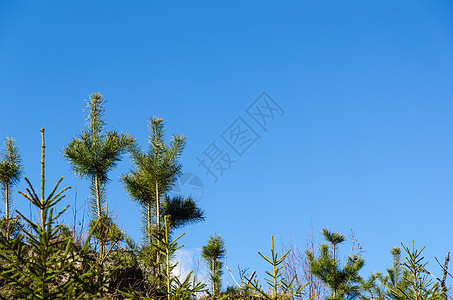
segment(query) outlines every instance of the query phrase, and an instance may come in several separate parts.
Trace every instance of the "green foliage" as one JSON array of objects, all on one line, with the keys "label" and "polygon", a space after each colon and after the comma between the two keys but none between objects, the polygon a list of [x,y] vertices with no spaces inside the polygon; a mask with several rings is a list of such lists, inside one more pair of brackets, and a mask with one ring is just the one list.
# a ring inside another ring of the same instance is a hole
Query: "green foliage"
[{"label": "green foliage", "polygon": [[5,218],[1,218],[0,221],[0,231],[4,233],[5,236],[14,239],[19,234],[22,229],[22,225],[20,221],[19,217],[15,217],[7,219]]},{"label": "green foliage", "polygon": [[[98,220],[91,220],[89,226],[90,229],[94,232],[93,237],[100,241],[104,241],[106,246],[110,248],[105,252],[108,253],[120,242],[123,241],[125,237],[123,232],[113,221],[111,217],[105,214],[101,216]],[[102,259],[106,259],[105,255]]]},{"label": "green foliage", "polygon": [[402,246],[408,256],[404,258],[403,269],[408,274],[407,285],[404,290],[400,288],[392,289],[392,294],[396,300],[397,299],[425,300],[429,299],[434,300],[441,299],[437,283],[434,283],[428,276],[428,274],[425,268],[427,264],[422,256],[422,253],[425,247],[420,250],[415,249],[414,241],[412,244],[412,250],[402,244]]},{"label": "green foliage", "polygon": [[386,270],[387,274],[385,275],[381,273],[372,274],[365,284],[366,292],[370,295],[367,298],[383,300],[404,299],[404,293],[406,293],[409,282],[409,278],[407,270],[403,269],[401,263],[401,249],[395,246],[390,252],[393,258],[392,267]]},{"label": "green foliage", "polygon": [[240,286],[228,286],[222,294],[222,298],[220,299],[226,299],[230,300],[235,299],[242,299],[240,300],[247,299],[258,299],[259,296],[254,295],[251,289],[245,284],[244,284]]},{"label": "green foliage", "polygon": [[[92,214],[96,220],[101,219],[102,216],[108,213],[105,205],[106,201],[106,185],[109,181],[108,176],[108,172],[114,168],[122,156],[133,143],[133,138],[124,133],[120,134],[115,131],[105,132],[105,122],[103,118],[105,110],[104,107],[105,101],[100,93],[93,93],[87,102],[86,109],[87,113],[86,118],[86,129],[81,132],[77,138],[72,139],[68,145],[63,150],[65,158],[71,163],[74,173],[80,177],[89,179],[91,184],[90,187],[92,199]],[[106,240],[100,240],[101,244],[100,256],[104,256],[104,249]]]},{"label": "green foliage", "polygon": [[[250,277],[241,277],[242,284],[222,290],[223,261],[226,255],[224,240],[218,235],[211,236],[206,245],[202,247],[201,257],[209,269],[210,292],[206,289],[207,285],[197,282],[191,271],[184,279],[174,275],[178,263],[173,261],[175,252],[182,247],[177,243],[184,234],[172,238],[175,229],[204,220],[205,214],[190,197],[169,197],[167,193],[181,174],[179,159],[185,145],[185,137],[174,135],[169,145],[164,142],[164,124],[161,118],[151,118],[148,150],[143,152],[129,135],[105,130],[104,107],[105,101],[100,94],[94,92],[86,104],[86,128],[64,148],[64,157],[71,163],[73,171],[81,178],[90,180],[92,215],[87,236],[81,232],[77,239],[70,227],[58,223],[59,217],[65,212],[69,205],[57,212],[56,207],[62,200],[68,187],[58,192],[62,177],[46,198],[45,193],[44,160],[45,156],[44,129],[42,130],[41,188],[40,197],[26,177],[27,186],[26,193],[20,192],[39,212],[39,219],[37,223],[18,212],[18,217],[10,217],[11,188],[18,183],[22,173],[21,157],[12,139],[6,139],[0,167],[0,180],[5,206],[5,218],[0,219],[0,299],[164,299],[171,300],[196,299],[199,292],[207,292],[210,299],[270,299],[274,300],[299,299],[304,296],[303,290],[308,284],[300,285],[296,274],[285,276],[283,270],[290,249],[280,256],[275,252],[273,236],[270,256],[259,254],[272,268],[266,271],[265,289],[255,275],[254,271]],[[380,273],[373,274],[365,281],[358,275],[364,264],[364,260],[352,251],[343,265],[338,258],[338,247],[347,239],[342,235],[323,228],[322,233],[328,244],[321,244],[316,258],[313,251],[307,251],[306,255],[311,273],[324,283],[330,290],[329,300],[339,300],[360,298],[364,300],[435,300],[446,299],[448,290],[446,283],[448,260],[448,254],[443,268],[444,276],[440,281],[442,290],[430,278],[421,251],[403,246],[407,255],[401,263],[401,249],[392,248],[393,264],[385,275]],[[142,206],[146,243],[143,247],[139,246],[120,229],[109,215],[108,206],[106,202],[108,174],[122,158],[126,151],[130,151],[134,169],[121,178],[129,195]],[[99,252],[89,244],[92,238],[100,242]],[[121,241],[126,241],[126,248],[121,248]]]},{"label": "green foliage", "polygon": [[12,187],[18,183],[22,174],[21,156],[20,155],[18,149],[14,144],[14,140],[10,138],[5,138],[5,147],[2,153],[3,160],[0,161],[0,181],[1,189],[3,193],[3,200],[5,203],[5,218],[7,221],[10,217],[11,197],[11,191]]},{"label": "green foliage", "polygon": [[169,221],[173,229],[180,228],[190,224],[201,222],[205,219],[205,213],[199,208],[194,200],[189,197],[185,197],[177,196],[173,198],[166,196],[162,204],[162,215],[169,217]]},{"label": "green foliage", "polygon": [[161,201],[163,195],[168,192],[176,180],[181,174],[181,165],[178,160],[185,146],[185,137],[181,136],[173,135],[170,145],[166,145],[164,138],[164,126],[163,119],[159,118],[151,118],[149,126],[150,133],[148,151],[144,152],[137,146],[131,148],[131,155],[135,168],[123,177],[123,182],[128,193],[131,197],[141,205],[144,211],[145,235],[148,245],[152,244],[152,228],[154,225],[158,231],[161,227]]},{"label": "green foliage", "polygon": [[204,220],[204,214],[192,199],[179,197],[171,198],[164,195],[170,190],[174,183],[181,174],[181,166],[179,159],[185,145],[185,137],[173,135],[170,145],[166,145],[164,138],[164,124],[162,118],[151,118],[149,126],[150,134],[147,152],[143,151],[136,145],[130,148],[134,168],[125,175],[122,180],[126,190],[131,197],[141,205],[146,245],[142,252],[147,253],[145,272],[151,278],[158,279],[162,277],[161,270],[161,252],[156,247],[160,245],[160,240],[154,237],[161,236],[162,216],[168,216],[169,230]]},{"label": "green foliage", "polygon": [[202,247],[201,257],[207,265],[210,272],[209,275],[209,280],[211,284],[211,291],[214,298],[220,291],[222,284],[223,267],[223,263],[222,261],[225,257],[225,248],[224,241],[220,235],[214,235],[216,236],[211,236],[206,245]]},{"label": "green foliage", "polygon": [[322,233],[327,241],[331,244],[331,251],[326,243],[319,246],[319,257],[315,259],[313,252],[309,251],[306,252],[307,258],[309,260],[310,270],[313,274],[324,282],[331,292],[331,295],[326,298],[330,300],[349,299],[353,299],[359,296],[362,280],[358,273],[364,264],[364,260],[357,255],[353,254],[349,256],[343,267],[337,257],[337,246],[346,240],[343,235],[336,233],[332,233],[327,229],[323,229]]},{"label": "green foliage", "polygon": [[166,216],[164,223],[164,232],[163,237],[155,236],[158,241],[159,242],[154,245],[163,256],[165,260],[165,266],[163,274],[166,287],[167,299],[186,299],[195,295],[196,292],[204,291],[204,284],[196,283],[194,278],[192,282],[190,281],[192,272],[187,275],[185,279],[181,282],[178,277],[173,275],[173,270],[177,267],[178,263],[172,263],[171,260],[175,252],[184,246],[178,246],[177,242],[184,234],[179,235],[176,239],[170,240],[169,231],[169,216]]},{"label": "green foliage", "polygon": [[89,281],[93,274],[93,268],[82,270],[76,266],[89,262],[84,259],[88,257],[89,245],[85,244],[79,251],[70,238],[64,238],[61,234],[61,225],[56,226],[55,223],[58,218],[69,206],[54,215],[54,207],[65,197],[64,193],[69,187],[57,192],[58,187],[63,178],[60,179],[48,197],[44,197],[44,186],[45,182],[44,171],[44,129],[42,129],[41,193],[41,194],[41,198],[38,196],[30,182],[25,178],[29,186],[26,193],[19,192],[30,201],[32,205],[38,208],[40,212],[40,223],[36,223],[25,217],[19,211],[18,213],[31,229],[30,231],[21,231],[14,239],[10,239],[4,233],[0,231],[0,255],[2,272],[0,276],[5,285],[2,296],[8,299],[80,299],[89,297],[92,290]]},{"label": "green foliage", "polygon": [[[173,263],[172,258],[177,250],[184,246],[178,246],[177,242],[184,234],[179,235],[176,239],[170,240],[170,236],[169,232],[170,228],[170,219],[168,215],[164,219],[164,223],[163,234],[153,234],[156,241],[153,245],[153,248],[160,252],[164,260],[163,277],[162,282],[165,287],[165,293],[167,300],[191,299],[195,297],[196,294],[205,290],[205,285],[201,283],[197,283],[191,272],[181,281],[179,277],[174,275],[174,270],[177,266],[179,262]],[[147,296],[139,296],[133,291],[129,291],[129,293],[121,292],[128,299],[155,299],[148,294]],[[154,280],[161,280],[158,278],[154,278]]]},{"label": "green foliage", "polygon": [[401,267],[401,249],[395,246],[391,251],[393,258],[393,267],[387,270],[388,275],[379,279],[381,281],[383,286],[387,287],[391,291],[386,293],[387,299],[391,295],[397,299],[401,299],[403,294],[406,290],[408,286],[409,282],[409,275],[407,270]]},{"label": "green foliage", "polygon": [[258,279],[254,278],[256,272],[253,272],[250,278],[246,278],[246,288],[257,294],[261,299],[278,300],[284,300],[293,298],[302,294],[302,292],[306,285],[300,286],[295,285],[296,274],[293,278],[287,278],[283,275],[282,270],[286,265],[283,264],[287,255],[289,254],[291,250],[288,251],[280,257],[279,257],[277,252],[275,252],[273,236],[272,235],[271,257],[266,256],[258,252],[259,255],[268,263],[272,266],[272,271],[265,270],[269,278],[264,278],[268,284],[270,289],[270,293],[263,290],[262,286]]}]

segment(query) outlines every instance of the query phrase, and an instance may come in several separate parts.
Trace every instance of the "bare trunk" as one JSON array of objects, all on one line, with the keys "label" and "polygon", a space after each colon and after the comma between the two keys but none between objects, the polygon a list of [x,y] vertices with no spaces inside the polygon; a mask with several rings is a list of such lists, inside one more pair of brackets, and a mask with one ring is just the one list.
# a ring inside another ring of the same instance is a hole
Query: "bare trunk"
[{"label": "bare trunk", "polygon": [[11,228],[11,224],[9,221],[10,217],[9,206],[9,186],[6,182],[4,185],[5,195],[5,212],[6,230],[6,237],[9,241],[10,237]]},{"label": "bare trunk", "polygon": [[[40,211],[41,223],[41,231],[44,232],[46,231],[45,225],[46,221],[46,216],[44,212],[44,205],[45,197],[44,199],[45,189],[45,147],[44,128],[41,129],[42,141],[42,147],[41,168],[41,207]],[[41,294],[43,298],[43,299],[47,298],[47,286],[44,280],[43,279],[45,278],[47,271],[46,267],[45,267],[41,275],[42,282],[41,287]]]},{"label": "bare trunk", "polygon": [[9,207],[9,186],[6,182],[4,185],[5,195],[5,219],[8,220],[9,220],[10,216]]},{"label": "bare trunk", "polygon": [[152,203],[148,202],[147,209],[147,230],[148,242],[148,246],[151,246],[151,204]]},{"label": "bare trunk", "polygon": [[447,298],[447,293],[448,289],[446,285],[446,281],[448,273],[448,267],[450,256],[450,252],[448,252],[445,259],[445,263],[443,269],[444,270],[443,277],[441,283],[441,298],[446,300],[448,297]]},{"label": "bare trunk", "polygon": [[[336,250],[336,244],[333,244],[333,258],[335,262]],[[336,298],[336,288],[334,288],[333,291],[333,297]]]},{"label": "bare trunk", "polygon": [[[212,259],[211,258],[213,266],[212,275],[212,276],[214,280],[216,274],[215,271],[216,273],[215,265],[215,261],[216,260]],[[213,294],[214,298],[216,295],[216,290],[215,288],[216,282],[213,280],[212,279],[212,284]]]},{"label": "bare trunk", "polygon": [[99,187],[98,176],[99,175],[95,174],[95,183],[96,203],[96,207],[98,216],[98,220],[101,216],[101,212],[100,197]]},{"label": "bare trunk", "polygon": [[156,205],[157,227],[159,231],[160,229],[160,209],[159,192],[158,184],[157,180],[155,184],[156,190]]},{"label": "bare trunk", "polygon": [[[95,176],[95,180],[96,206],[98,217],[98,221],[102,216],[101,204],[100,197],[100,191],[98,175],[96,173]],[[100,257],[102,260],[105,252],[105,242],[103,237],[101,237],[100,242]],[[104,224],[99,224],[100,226],[104,226]],[[103,227],[101,230],[105,230]]]},{"label": "bare trunk", "polygon": [[[157,234],[160,235],[160,208],[159,193],[158,182],[157,179],[155,183],[156,191],[156,208]],[[157,265],[157,269],[158,277],[160,277],[160,254],[158,250],[156,259]],[[159,239],[157,242],[158,245],[160,245]],[[158,288],[159,286],[159,280],[158,282]]]},{"label": "bare trunk", "polygon": [[[102,216],[102,212],[100,194],[100,186],[98,176],[99,175],[95,174],[95,189],[96,203],[96,207],[98,218],[98,220],[100,220]],[[99,280],[102,281],[104,280],[104,275],[103,266],[105,250],[105,240],[101,233],[99,242],[100,242],[99,256],[99,260],[101,264],[100,269],[101,267],[101,270],[99,276]],[[105,232],[107,228],[103,228],[106,224],[102,223],[98,223],[98,227],[99,226],[103,227],[97,229]],[[100,289],[100,297],[103,298],[105,290],[105,286]]]},{"label": "bare trunk", "polygon": [[[45,145],[44,132],[44,128],[41,129],[42,141],[42,150],[41,169],[41,205],[43,206],[45,200],[44,196],[45,190],[45,163],[44,165],[45,159]],[[45,229],[45,219],[44,210],[45,209],[41,208],[41,227],[44,233]]]}]

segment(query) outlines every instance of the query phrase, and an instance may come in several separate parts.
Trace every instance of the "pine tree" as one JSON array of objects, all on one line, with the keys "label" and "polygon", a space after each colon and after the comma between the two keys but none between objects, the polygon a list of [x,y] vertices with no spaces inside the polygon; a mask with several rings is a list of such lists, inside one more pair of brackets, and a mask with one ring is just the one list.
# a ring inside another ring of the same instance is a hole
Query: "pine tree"
[{"label": "pine tree", "polygon": [[204,220],[204,212],[197,207],[195,202],[189,197],[177,197],[171,198],[166,195],[180,175],[182,166],[179,162],[179,158],[185,146],[185,137],[174,134],[169,145],[166,144],[164,138],[164,126],[163,119],[152,117],[148,126],[150,131],[148,148],[146,152],[136,145],[131,149],[131,153],[134,169],[124,175],[122,180],[126,190],[131,197],[141,205],[143,217],[144,238],[146,246],[142,248],[142,256],[147,267],[145,272],[156,281],[159,289],[162,278],[161,252],[157,250],[156,245],[158,246],[163,235],[161,228],[164,217],[168,217],[170,230]]},{"label": "pine tree", "polygon": [[0,180],[1,188],[3,192],[3,199],[5,203],[5,219],[7,222],[10,218],[11,196],[12,187],[18,183],[20,179],[22,172],[21,157],[19,153],[18,149],[14,144],[14,140],[10,138],[5,138],[5,148],[2,154],[3,159],[0,163]]},{"label": "pine tree", "polygon": [[[134,147],[131,152],[132,158],[135,168],[123,177],[123,182],[129,195],[142,206],[144,213],[145,238],[149,247],[152,243],[152,239],[153,225],[156,232],[160,231],[162,221],[161,216],[163,211],[162,202],[166,193],[170,190],[174,183],[181,174],[181,165],[178,160],[184,148],[185,142],[185,137],[181,136],[173,135],[170,145],[166,145],[164,138],[164,126],[163,119],[159,118],[151,118],[149,126],[150,133],[148,151],[144,152],[138,147]],[[167,199],[165,209],[167,213],[177,206],[170,207],[168,204],[172,202]],[[196,210],[190,211],[196,217],[201,217],[200,213]]]},{"label": "pine tree", "polygon": [[395,247],[389,252],[392,254],[393,258],[392,268],[387,269],[387,276],[379,276],[379,280],[382,285],[385,289],[384,299],[400,299],[404,298],[404,294],[406,291],[409,284],[409,274],[406,269],[402,268],[401,259],[401,248]]},{"label": "pine tree", "polygon": [[338,245],[345,241],[345,237],[340,234],[331,232],[327,229],[323,229],[322,233],[325,239],[330,243],[331,247],[326,244],[320,245],[319,253],[319,257],[315,259],[313,252],[307,250],[306,254],[310,264],[310,269],[312,273],[324,282],[332,294],[327,299],[332,300],[349,299],[353,299],[359,296],[360,289],[360,285],[363,281],[358,273],[364,264],[364,260],[357,255],[353,254],[349,256],[344,266],[341,266],[340,261],[338,258]]},{"label": "pine tree", "polygon": [[393,258],[392,263],[392,268],[387,269],[387,274],[385,275],[381,273],[372,274],[368,280],[369,283],[367,291],[371,296],[367,298],[373,299],[386,300],[400,299],[404,299],[404,293],[406,293],[409,282],[408,279],[408,272],[402,267],[401,258],[401,249],[395,246],[390,252]]},{"label": "pine tree", "polygon": [[209,270],[209,280],[211,284],[211,291],[214,298],[219,292],[220,293],[222,285],[223,265],[223,260],[225,257],[225,247],[223,238],[218,235],[214,235],[216,236],[211,236],[206,245],[202,247],[201,257],[207,265]]},{"label": "pine tree", "polygon": [[102,221],[99,227],[105,234],[99,234],[95,235],[100,239],[100,257],[103,258],[109,229],[113,223],[109,220],[106,202],[106,186],[109,181],[108,172],[112,170],[121,159],[122,155],[126,153],[127,149],[133,145],[133,138],[126,134],[113,131],[105,132],[104,109],[105,100],[100,93],[93,93],[87,103],[86,108],[87,112],[86,117],[86,124],[87,128],[81,132],[77,138],[72,139],[68,145],[64,148],[64,157],[71,163],[74,173],[81,178],[90,180],[90,187],[92,199],[92,211],[93,219],[97,221]]},{"label": "pine tree", "polygon": [[400,299],[402,295],[406,290],[408,285],[408,271],[402,268],[401,263],[401,249],[395,246],[391,251],[393,258],[393,263],[392,268],[386,270],[388,275],[381,278],[382,284],[387,287],[390,291],[386,292],[386,296],[391,299],[392,291],[394,295],[393,298]]}]

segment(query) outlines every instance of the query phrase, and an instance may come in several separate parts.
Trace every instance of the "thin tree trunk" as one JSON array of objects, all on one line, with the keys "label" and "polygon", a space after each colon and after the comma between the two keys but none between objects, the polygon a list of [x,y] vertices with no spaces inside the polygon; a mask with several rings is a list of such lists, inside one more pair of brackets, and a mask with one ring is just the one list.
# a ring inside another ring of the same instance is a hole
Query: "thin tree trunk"
[{"label": "thin tree trunk", "polygon": [[213,296],[214,298],[216,294],[215,283],[216,285],[216,283],[214,279],[215,279],[216,272],[215,265],[215,261],[216,260],[212,259],[211,258],[213,266],[212,275],[212,280],[213,278],[212,282]]},{"label": "thin tree trunk", "polygon": [[9,186],[6,182],[4,185],[5,195],[5,219],[8,220],[9,220],[10,216],[9,207]]},{"label": "thin tree trunk", "polygon": [[[336,255],[336,245],[337,244],[333,243],[333,259],[336,265],[335,257]],[[336,287],[334,287],[333,292],[333,297],[336,298]]]},{"label": "thin tree trunk", "polygon": [[[102,281],[103,283],[104,277],[104,270],[103,266],[105,249],[105,240],[101,233],[100,238],[100,243],[99,260],[101,263],[98,277],[99,276],[98,280]],[[100,186],[98,176],[99,175],[95,174],[95,185],[96,207],[98,216],[98,220],[100,220],[102,216],[101,202],[100,195]],[[107,224],[99,223],[97,225],[103,227],[97,229],[105,232],[107,228],[102,228]],[[105,291],[105,287],[102,287],[99,292],[102,300]]]},{"label": "thin tree trunk", "polygon": [[[171,289],[170,274],[170,255],[168,245],[167,243],[166,251],[166,260],[167,284],[167,300],[171,300]],[[167,238],[167,242],[168,242],[168,237],[165,238]]]},{"label": "thin tree trunk", "polygon": [[[42,141],[42,146],[41,169],[41,207],[40,211],[41,221],[41,232],[45,232],[46,230],[45,226],[46,216],[44,213],[44,207],[43,209],[45,198],[44,199],[45,189],[45,147],[44,128],[41,129]],[[44,264],[44,269],[42,270],[41,279],[41,294],[43,299],[46,299],[48,291],[47,286],[44,279],[46,278],[47,273],[46,264]]]},{"label": "thin tree trunk", "polygon": [[[41,169],[41,205],[43,206],[45,199],[44,201],[45,185],[45,163],[44,165],[45,159],[45,149],[44,128],[41,129],[42,141],[42,150]],[[44,210],[45,209],[41,208],[41,228],[44,233],[45,230],[45,219]]]},{"label": "thin tree trunk", "polygon": [[450,252],[448,252],[445,259],[445,262],[443,270],[444,270],[443,277],[441,283],[441,298],[445,300],[447,299],[447,293],[448,289],[446,285],[446,281],[448,272],[448,266],[450,258]]},{"label": "thin tree trunk", "polygon": [[[160,210],[159,195],[158,182],[157,179],[155,183],[156,191],[156,208],[157,234],[160,235]],[[157,274],[159,279],[158,280],[158,289],[160,286],[160,254],[158,250],[156,259],[157,265]],[[160,245],[159,239],[158,241],[157,239],[157,244]]]},{"label": "thin tree trunk", "polygon": [[148,202],[147,207],[147,228],[148,244],[149,248],[151,245],[151,204],[152,203]]},{"label": "thin tree trunk", "polygon": [[10,218],[9,205],[9,186],[6,182],[4,185],[5,195],[5,212],[6,230],[6,237],[9,241],[10,237],[11,227],[11,222],[9,222]]},{"label": "thin tree trunk", "polygon": [[[95,185],[96,201],[96,205],[98,216],[98,221],[102,216],[101,204],[100,197],[100,190],[98,176],[99,175],[95,174]],[[100,257],[102,260],[104,255],[105,249],[105,242],[103,237],[101,235],[100,244]],[[106,224],[99,224],[100,226],[104,226]],[[105,228],[100,229],[103,230],[105,230]]]},{"label": "thin tree trunk", "polygon": [[159,194],[158,183],[157,179],[155,183],[156,191],[156,205],[157,223],[157,227],[160,232],[160,207]]},{"label": "thin tree trunk", "polygon": [[98,180],[98,176],[99,175],[95,174],[95,181],[96,205],[97,212],[98,216],[98,220],[101,216],[101,212],[100,197],[99,184]]}]

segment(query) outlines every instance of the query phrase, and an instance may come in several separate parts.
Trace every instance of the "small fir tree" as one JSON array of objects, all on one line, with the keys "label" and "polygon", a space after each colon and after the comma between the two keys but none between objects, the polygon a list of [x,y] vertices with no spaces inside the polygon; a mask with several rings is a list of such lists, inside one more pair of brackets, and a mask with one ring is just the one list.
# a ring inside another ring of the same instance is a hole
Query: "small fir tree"
[{"label": "small fir tree", "polygon": [[407,285],[404,290],[399,288],[395,289],[392,289],[392,293],[395,299],[402,300],[439,300],[442,298],[439,289],[439,284],[434,282],[430,279],[427,271],[425,268],[427,264],[424,260],[422,253],[425,247],[420,250],[416,250],[414,242],[412,242],[412,249],[401,244],[407,255],[404,259],[402,266],[407,273],[408,274]]},{"label": "small fir tree", "polygon": [[2,289],[3,297],[9,299],[84,299],[98,294],[96,290],[90,282],[93,277],[94,265],[90,259],[89,243],[85,243],[80,250],[70,237],[64,237],[61,230],[62,226],[55,224],[59,216],[70,206],[55,214],[55,206],[65,197],[64,193],[69,187],[57,192],[58,187],[63,178],[60,179],[48,197],[45,197],[45,185],[44,162],[45,157],[44,128],[42,131],[41,189],[39,197],[26,177],[25,179],[29,186],[26,193],[18,192],[30,201],[32,205],[38,208],[40,213],[39,223],[35,223],[18,212],[19,216],[28,224],[30,231],[23,231],[11,240],[2,232],[0,236],[0,259],[2,271],[0,277],[7,288]]},{"label": "small fir tree", "polygon": [[[269,292],[263,289],[258,279],[254,278],[256,273],[254,271],[250,277],[251,278],[246,278],[246,283],[243,291],[250,291],[255,294],[254,297],[247,295],[251,299],[281,300],[296,299],[301,298],[304,289],[308,283],[304,285],[298,285],[295,281],[297,274],[291,278],[285,277],[281,269],[284,269],[286,265],[284,262],[287,256],[291,251],[291,249],[287,250],[280,258],[275,250],[273,236],[272,237],[271,256],[269,257],[264,255],[259,252],[258,253],[264,260],[272,266],[272,271],[265,270],[268,277],[265,279],[269,286]],[[312,300],[314,297],[306,299],[308,300]]]}]

